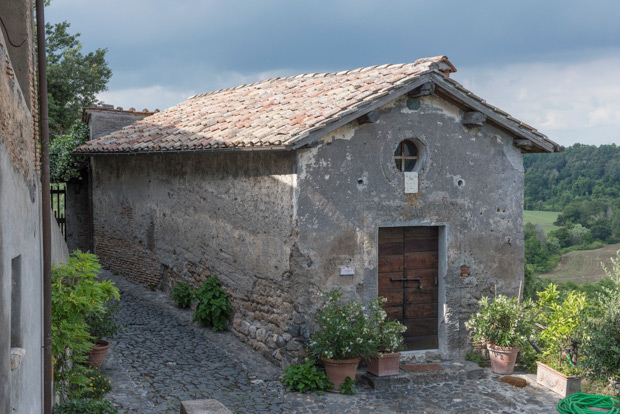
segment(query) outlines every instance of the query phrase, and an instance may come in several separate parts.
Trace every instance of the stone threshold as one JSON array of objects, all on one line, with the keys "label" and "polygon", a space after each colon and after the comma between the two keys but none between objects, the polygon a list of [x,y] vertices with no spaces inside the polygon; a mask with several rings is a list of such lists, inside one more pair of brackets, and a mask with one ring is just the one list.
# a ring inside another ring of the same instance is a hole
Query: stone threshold
[{"label": "stone threshold", "polygon": [[364,370],[358,371],[357,380],[365,383],[375,390],[388,390],[397,387],[412,385],[425,385],[466,380],[476,380],[485,377],[485,369],[470,361],[458,360],[460,361],[444,361],[425,363],[401,362],[400,373],[393,376],[379,377],[368,373]]}]

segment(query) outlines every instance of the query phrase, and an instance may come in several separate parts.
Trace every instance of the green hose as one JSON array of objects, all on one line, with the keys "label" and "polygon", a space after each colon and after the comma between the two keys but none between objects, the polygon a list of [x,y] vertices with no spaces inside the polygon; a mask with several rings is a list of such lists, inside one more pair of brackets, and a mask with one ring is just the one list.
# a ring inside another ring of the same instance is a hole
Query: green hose
[{"label": "green hose", "polygon": [[609,409],[603,413],[614,414],[620,414],[620,401],[614,397],[603,396],[599,395],[586,394],[582,392],[570,395],[558,402],[557,407],[558,412],[562,414],[600,414],[602,411],[593,411],[588,408],[596,408]]}]

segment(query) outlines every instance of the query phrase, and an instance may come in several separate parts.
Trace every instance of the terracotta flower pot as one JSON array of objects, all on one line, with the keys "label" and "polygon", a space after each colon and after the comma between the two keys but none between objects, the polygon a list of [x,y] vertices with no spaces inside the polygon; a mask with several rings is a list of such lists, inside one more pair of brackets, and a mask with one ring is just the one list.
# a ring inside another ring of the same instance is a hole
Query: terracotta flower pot
[{"label": "terracotta flower pot", "polygon": [[367,370],[368,372],[377,376],[390,376],[399,374],[400,352],[395,352],[397,353],[380,354],[377,356],[368,360],[367,363]]},{"label": "terracotta flower pot", "polygon": [[350,359],[346,360],[334,360],[325,358],[321,358],[325,366],[327,376],[334,386],[334,390],[338,391],[340,387],[345,381],[347,377],[355,380],[357,368],[361,358]]},{"label": "terracotta flower pot", "polygon": [[88,363],[96,367],[101,367],[105,360],[107,352],[110,346],[109,342],[102,340],[98,340],[95,346],[93,346],[87,355],[88,357],[87,359]]},{"label": "terracotta flower pot", "polygon": [[513,373],[516,359],[521,347],[501,347],[490,344],[487,344],[491,365],[492,372],[502,375],[508,375]]}]

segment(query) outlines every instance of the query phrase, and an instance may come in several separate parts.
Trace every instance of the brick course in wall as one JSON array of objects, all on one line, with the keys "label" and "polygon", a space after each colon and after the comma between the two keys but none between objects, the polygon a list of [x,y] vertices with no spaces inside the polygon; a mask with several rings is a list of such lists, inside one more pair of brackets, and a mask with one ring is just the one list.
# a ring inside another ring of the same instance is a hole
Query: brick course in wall
[{"label": "brick course in wall", "polygon": [[156,256],[149,250],[139,244],[115,236],[98,227],[94,227],[95,252],[99,257],[101,264],[106,268],[121,273],[133,281],[142,284],[149,286],[157,287],[160,283],[161,275],[160,267]]}]

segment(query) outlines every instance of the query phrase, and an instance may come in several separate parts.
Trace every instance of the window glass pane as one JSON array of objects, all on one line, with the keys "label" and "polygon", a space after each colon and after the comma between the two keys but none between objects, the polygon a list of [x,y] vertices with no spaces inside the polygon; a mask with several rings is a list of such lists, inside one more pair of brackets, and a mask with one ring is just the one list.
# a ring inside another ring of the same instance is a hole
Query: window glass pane
[{"label": "window glass pane", "polygon": [[401,156],[402,154],[402,147],[401,143],[399,143],[394,154],[396,156]]},{"label": "window glass pane", "polygon": [[402,171],[402,159],[395,159],[397,169],[399,170],[397,171]]},{"label": "window glass pane", "polygon": [[405,155],[408,156],[413,156],[417,155],[417,150],[415,146],[412,142],[407,140],[407,141],[404,142],[405,150]]},{"label": "window glass pane", "polygon": [[407,172],[413,171],[414,168],[416,164],[417,160],[405,160],[405,167],[404,171],[408,171]]}]

